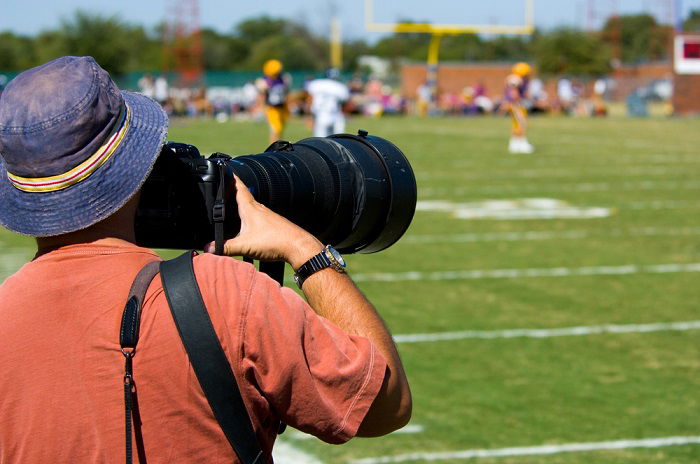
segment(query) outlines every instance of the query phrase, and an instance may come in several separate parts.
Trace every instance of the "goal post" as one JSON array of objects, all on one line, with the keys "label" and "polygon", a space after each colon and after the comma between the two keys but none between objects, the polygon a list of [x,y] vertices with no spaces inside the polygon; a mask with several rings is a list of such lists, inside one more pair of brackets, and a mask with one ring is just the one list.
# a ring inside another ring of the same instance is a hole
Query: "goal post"
[{"label": "goal post", "polygon": [[428,50],[426,84],[430,88],[431,98],[430,106],[435,106],[437,94],[437,72],[439,60],[439,50],[441,39],[444,35],[481,34],[498,35],[531,35],[534,31],[534,0],[524,0],[525,8],[523,24],[517,25],[469,24],[440,24],[418,23],[388,23],[376,22],[374,16],[374,0],[365,0],[365,27],[368,32],[401,33],[416,33],[431,34],[431,39]]},{"label": "goal post", "polygon": [[534,0],[525,0],[525,12],[524,23],[520,25],[463,24],[440,24],[418,23],[379,23],[374,20],[374,0],[365,0],[365,29],[371,32],[418,33],[451,35],[468,34],[521,35],[530,35],[534,30]]}]

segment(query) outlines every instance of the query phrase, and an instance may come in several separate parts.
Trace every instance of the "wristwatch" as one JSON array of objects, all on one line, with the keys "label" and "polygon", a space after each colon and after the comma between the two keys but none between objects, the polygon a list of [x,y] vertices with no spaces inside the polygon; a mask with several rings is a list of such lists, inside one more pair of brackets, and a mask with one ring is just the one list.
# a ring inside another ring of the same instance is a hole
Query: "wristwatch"
[{"label": "wristwatch", "polygon": [[345,261],[337,250],[328,244],[320,253],[311,258],[297,269],[294,275],[294,279],[300,290],[305,280],[313,274],[329,267],[340,273],[345,273],[346,264]]}]

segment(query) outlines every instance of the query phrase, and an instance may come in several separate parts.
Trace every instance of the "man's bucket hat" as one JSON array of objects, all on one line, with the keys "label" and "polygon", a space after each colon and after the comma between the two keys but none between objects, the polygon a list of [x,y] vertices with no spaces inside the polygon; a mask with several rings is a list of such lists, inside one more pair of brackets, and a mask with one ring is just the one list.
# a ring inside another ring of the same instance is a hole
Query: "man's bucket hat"
[{"label": "man's bucket hat", "polygon": [[100,221],[118,210],[136,193],[151,171],[167,135],[168,119],[162,108],[152,100],[139,94],[119,90],[108,74],[90,57],[62,57],[21,73],[8,84],[0,98],[0,224],[17,233],[37,237],[57,235],[83,229]]}]

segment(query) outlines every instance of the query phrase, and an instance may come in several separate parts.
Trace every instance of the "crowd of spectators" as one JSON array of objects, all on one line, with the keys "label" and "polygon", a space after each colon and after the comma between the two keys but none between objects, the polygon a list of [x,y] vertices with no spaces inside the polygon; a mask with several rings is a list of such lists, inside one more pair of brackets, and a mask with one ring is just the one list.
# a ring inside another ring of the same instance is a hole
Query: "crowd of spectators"
[{"label": "crowd of spectators", "polygon": [[[231,119],[263,119],[263,107],[259,90],[252,80],[239,87],[180,87],[176,85],[169,85],[163,76],[153,77],[145,74],[138,82],[139,91],[162,104],[169,116],[184,117],[214,117],[222,122]],[[377,117],[382,115],[405,114],[409,111],[409,100],[402,95],[399,90],[372,76],[366,81],[356,75],[346,83],[350,91],[350,99],[344,104],[344,109],[347,114]],[[309,99],[304,85],[292,90],[288,96],[287,102],[291,115],[304,116],[309,113]]]},{"label": "crowd of spectators", "polygon": [[[465,85],[461,92],[440,91],[434,92],[424,83],[413,92],[415,96],[409,97],[396,85],[392,85],[373,76],[365,79],[357,75],[345,81],[350,91],[350,99],[343,105],[347,115],[361,115],[373,117],[410,114],[427,115],[471,116],[486,114],[504,114],[503,88],[489,89],[481,82]],[[139,82],[139,90],[163,105],[170,117],[213,117],[222,122],[230,119],[243,120],[264,120],[260,93],[254,82],[250,81],[239,87],[180,87],[168,83],[164,77],[144,75]],[[613,83],[604,79],[586,83],[563,76],[553,85],[545,86],[542,80],[535,78],[530,81],[525,101],[529,113],[546,113],[579,116],[603,116],[607,114],[606,97]],[[292,89],[287,100],[290,113],[295,116],[305,116],[309,114],[309,99],[302,82]]]}]

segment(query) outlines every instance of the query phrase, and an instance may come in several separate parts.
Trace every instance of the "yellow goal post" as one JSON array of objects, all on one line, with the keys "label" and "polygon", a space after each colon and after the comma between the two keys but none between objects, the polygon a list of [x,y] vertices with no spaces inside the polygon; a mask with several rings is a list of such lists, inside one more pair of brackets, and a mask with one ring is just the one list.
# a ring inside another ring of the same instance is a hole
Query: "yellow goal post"
[{"label": "yellow goal post", "polygon": [[463,24],[398,23],[384,23],[376,22],[374,18],[374,0],[365,0],[365,27],[368,32],[399,33],[422,33],[431,35],[427,60],[427,71],[426,82],[431,87],[432,100],[431,105],[435,103],[437,84],[437,70],[440,42],[443,35],[477,34],[502,35],[531,35],[534,30],[534,0],[524,0],[525,4],[524,24],[518,25]]}]

